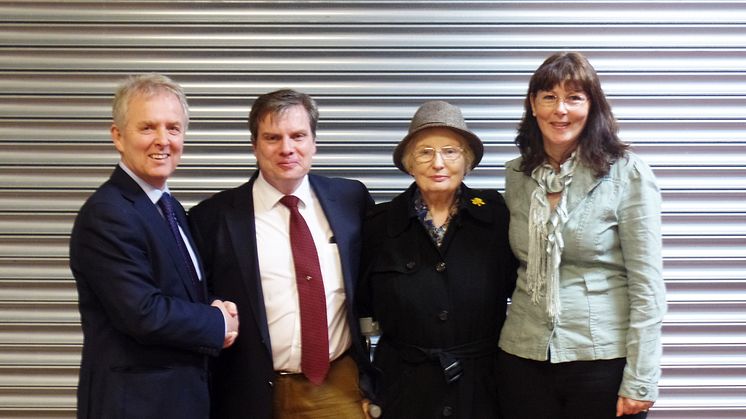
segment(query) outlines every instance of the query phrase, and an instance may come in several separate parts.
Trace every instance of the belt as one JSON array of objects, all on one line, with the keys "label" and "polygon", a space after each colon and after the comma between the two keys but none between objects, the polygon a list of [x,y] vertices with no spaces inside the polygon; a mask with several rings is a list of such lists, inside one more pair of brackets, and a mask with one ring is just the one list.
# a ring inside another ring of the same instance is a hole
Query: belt
[{"label": "belt", "polygon": [[[279,376],[280,376],[304,375],[302,371],[295,371],[279,370],[275,370],[275,373]],[[349,355],[349,349],[330,362],[330,367],[337,361]]]},{"label": "belt", "polygon": [[439,362],[444,374],[447,383],[451,383],[459,379],[463,373],[463,368],[461,364],[461,359],[474,359],[484,357],[498,353],[497,336],[483,339],[445,348],[427,348],[391,340],[383,340],[388,344],[393,347],[404,361],[415,364],[435,361]]},{"label": "belt", "polygon": [[300,375],[303,373],[299,371],[300,372],[285,371],[281,370],[279,371],[275,371],[276,374],[281,376],[296,375]]},{"label": "belt", "polygon": [[428,348],[401,342],[389,339],[381,339],[394,348],[405,361],[412,363],[420,363],[437,360],[445,354],[462,359],[474,359],[498,353],[498,338],[495,336],[475,341],[444,348]]}]

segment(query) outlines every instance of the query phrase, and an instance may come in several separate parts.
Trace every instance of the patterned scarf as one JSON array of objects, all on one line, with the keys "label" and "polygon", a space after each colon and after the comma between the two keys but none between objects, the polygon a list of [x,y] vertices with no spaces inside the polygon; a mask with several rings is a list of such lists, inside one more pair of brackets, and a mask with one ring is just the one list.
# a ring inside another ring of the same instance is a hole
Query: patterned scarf
[{"label": "patterned scarf", "polygon": [[421,195],[419,189],[416,190],[414,196],[414,209],[417,216],[421,223],[428,233],[437,247],[441,247],[449,224],[452,219],[458,212],[458,208],[460,200],[461,188],[457,188],[456,195],[454,201],[449,211],[449,215],[445,222],[439,227],[435,226],[427,205]]},{"label": "patterned scarf", "polygon": [[[546,312],[554,323],[558,323],[561,310],[559,287],[560,287],[559,268],[564,244],[562,236],[562,229],[567,219],[566,198],[566,188],[571,183],[576,164],[575,153],[573,153],[568,160],[560,166],[560,171],[556,172],[547,162],[532,171],[531,177],[536,180],[539,186],[532,194],[529,212],[529,246],[527,268],[527,278],[529,293],[534,304],[538,304],[543,295],[546,299]],[[561,192],[560,200],[553,212],[547,197],[547,193],[556,193]]]}]

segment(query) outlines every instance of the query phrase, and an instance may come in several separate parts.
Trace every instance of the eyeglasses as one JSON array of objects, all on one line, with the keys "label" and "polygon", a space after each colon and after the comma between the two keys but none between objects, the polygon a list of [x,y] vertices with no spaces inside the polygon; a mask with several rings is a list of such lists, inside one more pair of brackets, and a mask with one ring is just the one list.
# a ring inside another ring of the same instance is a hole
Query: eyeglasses
[{"label": "eyeglasses", "polygon": [[463,153],[463,149],[461,147],[445,146],[437,150],[432,147],[425,147],[418,149],[413,152],[414,160],[418,163],[424,163],[431,162],[435,157],[436,153],[440,154],[441,158],[445,161],[454,161],[461,157]]},{"label": "eyeglasses", "polygon": [[588,100],[585,95],[578,93],[571,94],[564,98],[551,93],[540,93],[537,98],[537,102],[541,107],[553,108],[557,106],[560,102],[565,104],[566,109],[576,109],[584,105]]}]

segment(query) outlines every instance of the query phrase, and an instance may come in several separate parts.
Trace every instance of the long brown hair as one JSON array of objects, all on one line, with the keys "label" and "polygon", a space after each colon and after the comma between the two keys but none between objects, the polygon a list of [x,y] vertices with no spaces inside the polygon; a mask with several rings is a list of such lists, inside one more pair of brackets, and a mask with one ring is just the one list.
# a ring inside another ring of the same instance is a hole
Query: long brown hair
[{"label": "long brown hair", "polygon": [[590,107],[586,125],[578,138],[580,162],[592,169],[597,177],[605,176],[614,162],[625,154],[628,145],[622,142],[618,136],[618,126],[601,86],[597,73],[584,55],[574,52],[560,52],[548,57],[534,73],[530,80],[527,95],[524,102],[524,114],[519,126],[515,142],[522,156],[521,171],[530,176],[532,171],[546,160],[542,136],[536,117],[532,113],[531,102],[541,90],[550,90],[558,85],[569,87],[584,91],[588,96]]}]

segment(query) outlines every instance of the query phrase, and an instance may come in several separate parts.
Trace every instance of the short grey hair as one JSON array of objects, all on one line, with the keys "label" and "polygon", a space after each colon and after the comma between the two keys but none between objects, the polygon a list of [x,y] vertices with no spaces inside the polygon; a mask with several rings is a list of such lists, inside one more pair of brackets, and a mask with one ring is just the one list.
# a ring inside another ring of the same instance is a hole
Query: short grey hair
[{"label": "short grey hair", "polygon": [[148,97],[160,93],[170,93],[177,97],[181,105],[185,118],[185,130],[189,122],[189,108],[185,94],[181,86],[166,76],[154,73],[145,74],[130,76],[123,80],[119,86],[115,94],[112,105],[112,116],[114,124],[123,129],[127,121],[128,106],[131,99],[136,96],[143,95]]}]

